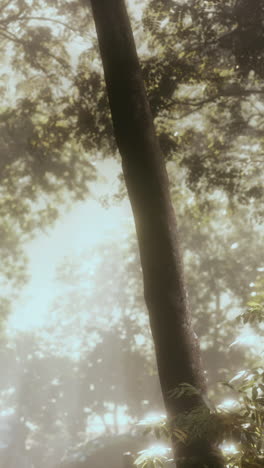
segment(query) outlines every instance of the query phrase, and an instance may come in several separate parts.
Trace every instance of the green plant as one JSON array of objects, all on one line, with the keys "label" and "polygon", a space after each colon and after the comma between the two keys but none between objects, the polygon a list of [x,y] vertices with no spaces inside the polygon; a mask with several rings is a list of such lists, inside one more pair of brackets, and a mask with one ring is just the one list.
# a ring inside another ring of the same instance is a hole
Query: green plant
[{"label": "green plant", "polygon": [[[190,412],[184,412],[178,415],[169,425],[164,415],[149,418],[139,423],[146,426],[144,433],[152,433],[159,439],[164,438],[168,441],[171,437],[176,436],[180,442],[186,444],[205,436],[209,438],[222,449],[227,468],[259,468],[264,467],[264,369],[259,363],[255,367],[241,371],[230,380],[222,384],[233,392],[234,399],[226,401],[214,408],[208,403],[207,407],[201,406]],[[264,294],[261,288],[264,282],[259,280],[256,284],[256,293],[254,293],[254,301],[248,302],[246,311],[238,319],[244,324],[258,324],[264,322]],[[168,458],[167,453],[169,449],[164,447],[155,448],[141,452],[134,464],[141,468],[154,468],[163,466],[172,460]],[[169,393],[171,398],[180,398],[184,393],[191,397],[197,393],[196,389],[187,383],[183,383]]]}]

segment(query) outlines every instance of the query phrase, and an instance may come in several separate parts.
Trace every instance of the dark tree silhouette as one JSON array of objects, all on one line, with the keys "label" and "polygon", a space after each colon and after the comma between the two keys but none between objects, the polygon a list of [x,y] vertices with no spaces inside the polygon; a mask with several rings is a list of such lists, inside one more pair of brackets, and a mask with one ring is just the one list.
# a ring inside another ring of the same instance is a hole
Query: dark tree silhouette
[{"label": "dark tree silhouette", "polygon": [[238,0],[233,9],[231,15],[238,25],[234,30],[223,35],[220,39],[220,45],[224,48],[232,50],[236,59],[237,66],[239,69],[242,75],[247,75],[250,70],[254,70],[262,76],[263,74],[263,61],[264,39],[263,16],[264,18],[263,4],[262,0]]},{"label": "dark tree silhouette", "polygon": [[[186,293],[176,222],[169,191],[169,184],[164,161],[156,136],[149,104],[146,95],[131,28],[124,1],[120,0],[91,0],[103,64],[116,141],[121,155],[124,175],[135,219],[143,274],[145,300],[148,308],[152,333],[155,347],[159,376],[165,405],[169,419],[172,423],[179,414],[189,414],[192,410],[206,406],[205,399],[206,387],[203,368],[201,363],[198,339],[193,331]],[[198,438],[190,438],[188,444],[183,444],[175,439],[173,443],[177,467],[185,468],[190,467],[201,468],[205,466],[212,468],[223,467],[222,459],[210,440],[202,435]],[[196,388],[197,392],[190,395],[184,394],[179,398],[170,398],[170,392],[183,383],[187,383]]]}]

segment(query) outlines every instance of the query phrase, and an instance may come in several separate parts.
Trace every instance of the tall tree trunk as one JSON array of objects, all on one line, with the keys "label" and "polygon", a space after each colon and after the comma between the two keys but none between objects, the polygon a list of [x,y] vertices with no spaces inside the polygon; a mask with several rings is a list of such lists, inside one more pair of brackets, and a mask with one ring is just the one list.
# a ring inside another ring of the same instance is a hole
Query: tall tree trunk
[{"label": "tall tree trunk", "polygon": [[[200,355],[198,339],[193,331],[186,295],[182,263],[178,242],[178,236],[175,217],[170,197],[168,176],[155,132],[151,113],[145,90],[131,28],[125,5],[124,0],[91,0],[103,64],[116,141],[121,155],[124,176],[135,219],[143,274],[145,298],[149,313],[150,322],[155,348],[160,382],[168,419],[172,422],[176,416],[184,412],[188,413],[198,406],[202,407],[206,406],[203,396],[206,392],[206,385]],[[188,444],[181,444],[173,439],[173,445],[178,468],[224,467],[218,452],[213,450],[213,445],[202,433],[200,439],[192,438]],[[179,398],[172,398],[168,393],[183,383],[188,383],[200,392],[189,397],[186,393]]]}]

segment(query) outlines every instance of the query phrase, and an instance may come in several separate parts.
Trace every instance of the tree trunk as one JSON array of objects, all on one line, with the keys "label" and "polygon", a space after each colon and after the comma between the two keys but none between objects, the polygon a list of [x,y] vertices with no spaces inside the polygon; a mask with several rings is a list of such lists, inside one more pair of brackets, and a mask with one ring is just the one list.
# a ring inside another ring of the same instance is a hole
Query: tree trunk
[{"label": "tree trunk", "polygon": [[[135,219],[143,274],[145,299],[149,313],[150,324],[154,342],[161,387],[169,422],[181,413],[188,413],[198,406],[202,407],[206,406],[203,396],[206,392],[206,385],[201,360],[198,340],[192,328],[186,295],[182,262],[179,248],[176,222],[169,191],[169,183],[164,161],[159,146],[148,101],[145,90],[130,24],[125,5],[124,0],[91,0],[103,64],[116,141],[121,155],[124,176]],[[224,466],[218,452],[213,450],[213,444],[201,434],[201,438],[190,438],[189,444],[181,444],[173,439],[173,445],[177,467],[214,468]],[[184,394],[179,398],[172,398],[168,393],[183,383],[188,383],[198,390],[197,394],[190,396]]]}]

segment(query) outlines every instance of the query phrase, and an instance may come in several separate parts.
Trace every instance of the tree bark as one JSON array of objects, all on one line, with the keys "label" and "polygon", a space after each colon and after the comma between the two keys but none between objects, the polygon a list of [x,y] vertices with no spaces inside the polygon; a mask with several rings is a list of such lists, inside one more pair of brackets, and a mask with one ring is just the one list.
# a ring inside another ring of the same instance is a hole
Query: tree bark
[{"label": "tree bark", "polygon": [[[192,328],[190,312],[188,306],[175,216],[169,192],[169,183],[164,161],[158,142],[140,68],[132,32],[124,0],[91,0],[92,7],[103,65],[115,136],[121,156],[124,176],[135,220],[143,274],[145,300],[147,305],[155,348],[158,370],[163,397],[169,421],[173,421],[179,414],[188,413],[195,408],[207,406],[203,397],[206,392],[206,383],[201,360],[198,340]],[[188,444],[182,444],[173,439],[173,446],[178,468],[203,468],[206,464],[208,468],[224,467],[219,452],[214,450],[213,443],[201,434],[201,438],[191,439]],[[198,390],[196,395],[189,396],[184,394],[179,398],[173,398],[168,394],[182,383],[188,383]]]}]

